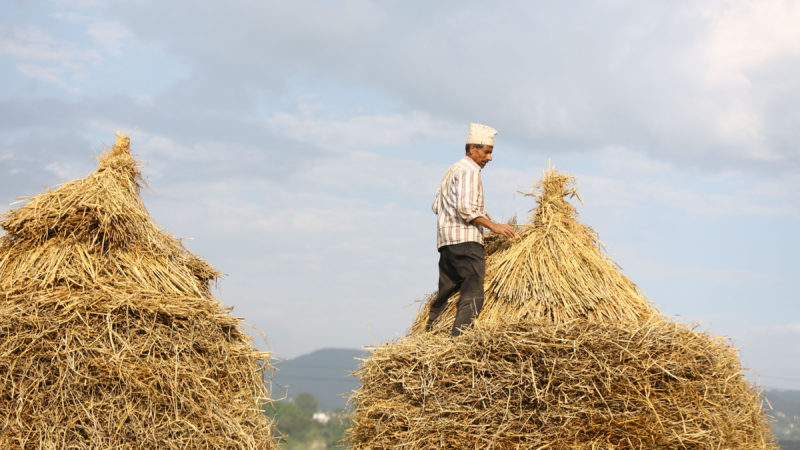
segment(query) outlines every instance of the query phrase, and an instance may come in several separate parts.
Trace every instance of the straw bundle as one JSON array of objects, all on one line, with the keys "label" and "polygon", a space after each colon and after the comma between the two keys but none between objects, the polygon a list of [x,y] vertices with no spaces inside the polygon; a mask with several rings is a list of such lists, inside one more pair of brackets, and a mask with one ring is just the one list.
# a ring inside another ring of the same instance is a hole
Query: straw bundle
[{"label": "straw bundle", "polygon": [[575,210],[565,199],[576,195],[573,178],[550,170],[545,175],[531,223],[521,229],[519,241],[490,242],[491,253],[487,257],[486,300],[476,324],[454,339],[446,334],[453,321],[456,298],[450,298],[447,311],[431,333],[423,332],[428,306],[424,305],[405,339],[373,349],[356,373],[363,383],[351,399],[356,411],[349,441],[358,448],[775,448],[757,390],[744,379],[736,350],[726,341],[666,320],[607,256],[593,229],[577,222]]},{"label": "straw bundle", "polygon": [[111,151],[102,155],[96,172],[31,198],[25,205],[2,216],[0,224],[7,232],[0,239],[0,448],[274,448],[270,425],[259,406],[269,398],[263,378],[271,368],[269,354],[257,351],[237,318],[211,295],[209,284],[220,274],[158,227],[149,216],[139,196],[141,177],[137,164],[130,155],[128,138],[120,135]]}]

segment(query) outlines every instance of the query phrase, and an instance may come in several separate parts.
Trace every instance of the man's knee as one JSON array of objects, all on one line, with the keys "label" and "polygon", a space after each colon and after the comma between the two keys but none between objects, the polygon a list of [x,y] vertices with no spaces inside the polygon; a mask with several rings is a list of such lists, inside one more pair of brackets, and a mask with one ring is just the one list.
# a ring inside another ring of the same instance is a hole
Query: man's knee
[{"label": "man's knee", "polygon": [[463,310],[466,316],[475,317],[482,308],[484,301],[483,295],[466,295],[466,293],[463,293],[459,303],[459,310]]}]

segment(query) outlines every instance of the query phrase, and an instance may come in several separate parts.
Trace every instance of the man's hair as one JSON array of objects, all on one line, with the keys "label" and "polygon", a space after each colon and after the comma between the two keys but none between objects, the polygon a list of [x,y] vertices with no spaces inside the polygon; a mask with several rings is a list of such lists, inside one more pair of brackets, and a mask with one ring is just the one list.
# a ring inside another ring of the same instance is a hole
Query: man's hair
[{"label": "man's hair", "polygon": [[482,144],[473,144],[467,143],[465,146],[465,151],[468,155],[470,148],[470,146],[474,146],[477,149],[481,149],[485,146]]}]

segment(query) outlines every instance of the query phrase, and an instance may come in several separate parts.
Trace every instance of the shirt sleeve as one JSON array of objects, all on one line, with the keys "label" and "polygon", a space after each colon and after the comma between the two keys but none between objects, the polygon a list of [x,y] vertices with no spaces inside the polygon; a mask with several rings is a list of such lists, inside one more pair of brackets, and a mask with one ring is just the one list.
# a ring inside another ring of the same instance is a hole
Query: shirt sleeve
[{"label": "shirt sleeve", "polygon": [[459,215],[465,222],[469,223],[477,218],[485,215],[482,205],[483,203],[482,198],[483,194],[479,171],[465,170],[458,173],[458,178],[456,184],[458,205],[457,210]]},{"label": "shirt sleeve", "polygon": [[432,206],[432,210],[435,214],[439,215],[439,210],[441,191],[441,186],[440,186],[435,195],[435,197]]}]

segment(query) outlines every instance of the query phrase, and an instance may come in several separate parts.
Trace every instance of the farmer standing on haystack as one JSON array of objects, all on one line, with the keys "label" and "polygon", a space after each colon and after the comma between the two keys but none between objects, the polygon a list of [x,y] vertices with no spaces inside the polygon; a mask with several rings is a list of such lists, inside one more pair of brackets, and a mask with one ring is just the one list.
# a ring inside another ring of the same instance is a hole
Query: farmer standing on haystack
[{"label": "farmer standing on haystack", "polygon": [[430,331],[434,322],[444,308],[449,297],[460,289],[461,294],[452,331],[453,336],[461,335],[462,327],[469,325],[479,313],[483,305],[484,293],[485,257],[483,243],[483,227],[509,238],[517,236],[512,226],[492,222],[491,217],[484,209],[484,200],[480,171],[491,160],[496,130],[486,125],[471,123],[465,148],[466,155],[448,169],[436,194],[432,208],[438,219],[437,245],[440,254],[438,292],[436,299],[431,305],[426,330]]}]

